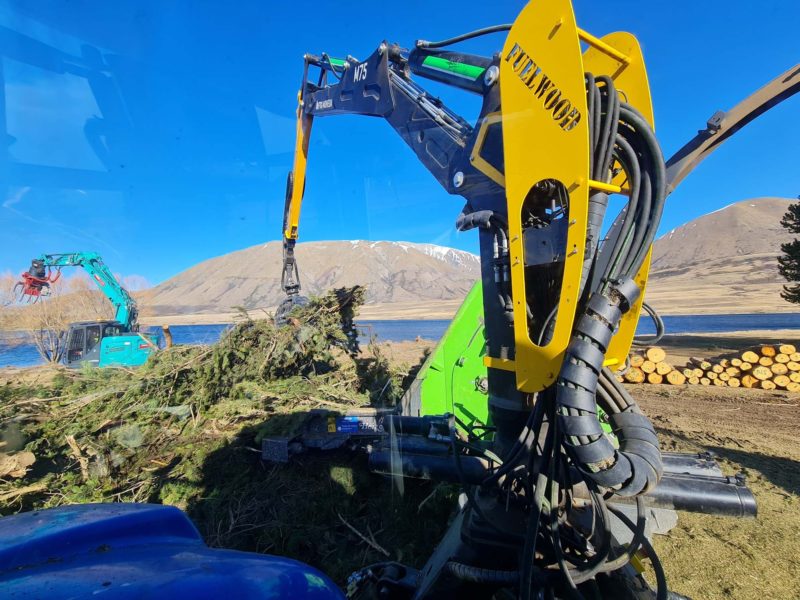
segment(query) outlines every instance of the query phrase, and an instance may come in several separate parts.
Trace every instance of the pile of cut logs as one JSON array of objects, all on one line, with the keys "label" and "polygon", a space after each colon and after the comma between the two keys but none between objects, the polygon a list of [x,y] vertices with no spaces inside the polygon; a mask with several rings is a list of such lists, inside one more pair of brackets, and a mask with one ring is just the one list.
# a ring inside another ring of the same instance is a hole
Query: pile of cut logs
[{"label": "pile of cut logs", "polygon": [[779,345],[761,345],[745,351],[739,355],[711,360],[691,359],[685,371],[691,370],[693,377],[689,382],[703,385],[711,385],[735,387],[758,388],[767,390],[784,389],[793,392],[800,392],[800,355],[794,345],[783,344]]},{"label": "pile of cut logs", "polygon": [[766,344],[757,346],[735,355],[726,355],[711,359],[691,358],[684,368],[676,368],[666,361],[666,353],[660,347],[652,347],[630,356],[630,367],[623,376],[623,380],[629,383],[640,383],[681,385],[685,383],[693,385],[756,388],[768,390],[781,389],[793,392],[800,392],[800,354],[794,345],[788,344],[773,345]]},{"label": "pile of cut logs", "polygon": [[630,367],[623,377],[624,381],[631,383],[645,383],[655,384],[668,383],[674,385],[683,385],[687,380],[686,375],[680,370],[676,369],[666,361],[666,353],[662,348],[654,346],[646,349],[641,354],[635,353],[630,356]]}]

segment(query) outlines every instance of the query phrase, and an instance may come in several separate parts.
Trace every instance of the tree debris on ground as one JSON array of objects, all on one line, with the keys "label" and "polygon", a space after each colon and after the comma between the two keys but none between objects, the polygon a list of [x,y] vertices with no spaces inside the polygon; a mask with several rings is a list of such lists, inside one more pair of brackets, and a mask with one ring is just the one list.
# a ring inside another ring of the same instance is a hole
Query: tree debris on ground
[{"label": "tree debris on ground", "polygon": [[0,440],[15,440],[4,456],[7,475],[0,475],[0,515],[73,503],[118,501],[170,503],[187,511],[211,545],[290,556],[315,565],[343,584],[348,573],[366,564],[390,558],[414,563],[425,559],[446,525],[455,492],[444,488],[430,498],[433,487],[426,482],[406,483],[403,498],[394,491],[391,482],[367,471],[363,457],[346,453],[302,456],[288,465],[270,465],[260,462],[259,441],[264,431],[289,433],[302,419],[301,413],[316,408],[345,410],[366,405],[390,406],[399,399],[415,365],[391,365],[375,342],[360,349],[354,320],[365,295],[363,287],[336,289],[292,313],[287,325],[276,327],[271,320],[252,320],[246,315],[211,346],[176,346],[158,352],[139,370],[115,369],[60,370],[50,380],[34,386],[23,383],[0,386]]}]

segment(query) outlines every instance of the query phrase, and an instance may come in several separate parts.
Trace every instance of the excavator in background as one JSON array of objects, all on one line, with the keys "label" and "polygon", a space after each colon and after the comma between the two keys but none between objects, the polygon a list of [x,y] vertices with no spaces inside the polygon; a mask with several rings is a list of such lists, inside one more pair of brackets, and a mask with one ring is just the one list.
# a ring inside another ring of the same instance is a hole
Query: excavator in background
[{"label": "excavator in background", "polygon": [[158,349],[158,335],[139,332],[137,303],[105,264],[99,254],[91,252],[78,252],[59,254],[46,254],[32,260],[29,270],[22,274],[15,288],[20,300],[34,303],[50,295],[51,285],[60,278],[62,269],[66,267],[79,267],[84,269],[95,284],[115,308],[114,319],[75,322],[70,324],[66,334],[62,362],[69,367],[77,367],[87,364],[91,366],[108,367],[113,366],[134,367],[142,365],[152,353]]},{"label": "excavator in background", "polygon": [[[460,483],[463,490],[446,533],[422,569],[390,561],[364,567],[350,577],[347,593],[350,598],[657,598],[679,598],[668,591],[664,571],[648,538],[649,506],[660,501],[677,508],[753,516],[755,501],[740,478],[725,478],[709,458],[662,454],[653,425],[611,371],[623,368],[642,309],[652,244],[668,193],[700,160],[747,122],[800,89],[800,66],[792,69],[732,111],[711,117],[707,129],[666,163],[653,133],[653,113],[641,49],[633,35],[619,31],[599,38],[577,27],[570,0],[529,2],[512,24],[490,27],[438,42],[418,41],[411,50],[384,42],[365,60],[306,54],[302,87],[298,96],[296,153],[288,181],[284,225],[284,314],[302,302],[295,252],[312,122],[316,116],[355,114],[385,118],[448,193],[465,198],[456,223],[459,230],[478,230],[482,277],[399,410],[376,410],[371,416],[312,414],[301,435],[264,440],[263,457],[282,461],[307,448],[328,448],[347,443],[368,451],[370,469],[396,478],[421,477]],[[5,567],[4,585],[18,594],[83,597],[109,592],[116,597],[219,596],[317,598],[342,597],[325,576],[292,560],[205,549],[188,520],[174,508],[134,505],[88,505],[41,511],[0,520],[0,563]],[[415,76],[434,80],[483,98],[480,113],[473,122],[458,115],[417,83]],[[504,32],[502,50],[491,56],[470,55],[453,48],[461,41]],[[623,209],[604,226],[610,195],[621,195]],[[644,561],[651,561],[654,587],[644,580]],[[398,219],[420,219],[398,207]]]}]

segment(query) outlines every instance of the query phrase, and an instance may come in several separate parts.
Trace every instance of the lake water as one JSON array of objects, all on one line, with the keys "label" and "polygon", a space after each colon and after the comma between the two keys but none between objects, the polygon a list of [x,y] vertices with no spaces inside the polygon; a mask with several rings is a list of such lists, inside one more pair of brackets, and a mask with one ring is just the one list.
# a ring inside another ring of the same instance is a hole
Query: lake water
[{"label": "lake water", "polygon": [[[768,330],[791,329],[800,331],[800,313],[776,314],[705,315],[689,316],[663,316],[667,333],[720,333],[745,330]],[[383,341],[398,341],[413,340],[417,337],[433,340],[440,339],[449,324],[449,320],[371,320],[359,322],[364,342],[371,334]],[[42,363],[41,359],[33,346],[25,342],[18,333],[0,334],[0,366],[30,366]],[[210,344],[217,340],[228,325],[188,325],[171,327],[175,344]],[[637,333],[654,334],[654,327],[650,319],[642,318]]]}]

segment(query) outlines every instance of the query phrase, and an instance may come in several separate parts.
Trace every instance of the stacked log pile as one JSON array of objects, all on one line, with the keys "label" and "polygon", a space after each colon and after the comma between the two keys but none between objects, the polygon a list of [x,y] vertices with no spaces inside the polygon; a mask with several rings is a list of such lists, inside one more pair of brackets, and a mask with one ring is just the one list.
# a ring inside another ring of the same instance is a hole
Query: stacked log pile
[{"label": "stacked log pile", "polygon": [[800,354],[796,350],[796,346],[789,344],[779,345],[761,345],[750,349],[728,360],[730,368],[738,369],[737,377],[741,387],[767,389],[765,390],[784,389],[793,392],[800,392]]},{"label": "stacked log pile", "polygon": [[685,367],[675,369],[666,359],[666,354],[662,348],[653,347],[631,355],[629,368],[621,377],[623,381],[630,383],[648,383],[653,384],[668,383],[674,385],[686,384],[707,386],[755,388],[769,390],[779,389],[794,392],[800,392],[800,353],[794,345],[788,344],[771,345],[765,344],[748,349],[739,354],[722,356],[709,359],[691,358]]},{"label": "stacked log pile", "polygon": [[682,385],[687,381],[685,374],[680,370],[674,368],[666,359],[666,353],[662,348],[653,346],[640,353],[635,353],[630,356],[630,367],[623,376],[623,380],[629,383],[640,383]]}]

